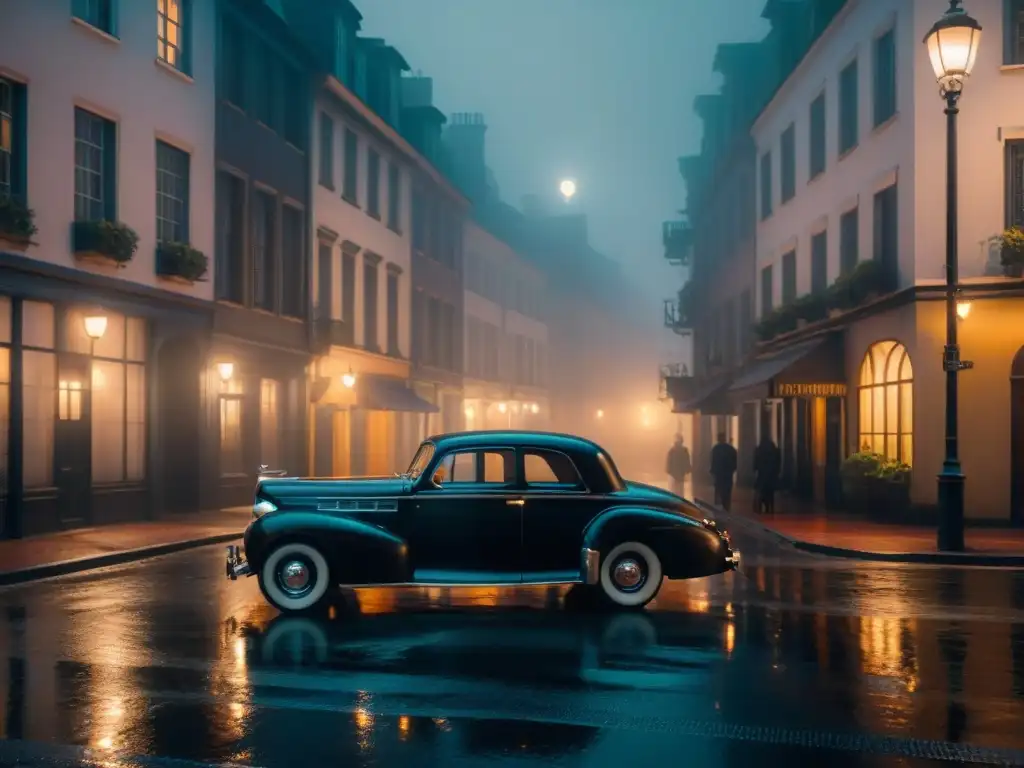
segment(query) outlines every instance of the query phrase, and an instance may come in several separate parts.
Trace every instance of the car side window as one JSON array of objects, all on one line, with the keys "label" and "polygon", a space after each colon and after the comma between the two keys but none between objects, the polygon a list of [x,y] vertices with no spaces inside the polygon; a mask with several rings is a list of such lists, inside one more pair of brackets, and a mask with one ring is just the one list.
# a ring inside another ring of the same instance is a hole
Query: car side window
[{"label": "car side window", "polygon": [[538,450],[524,451],[524,480],[527,485],[565,489],[579,489],[584,485],[577,469],[571,459],[564,454],[552,451]]},{"label": "car side window", "polygon": [[434,481],[443,487],[452,484],[472,483],[495,484],[506,484],[513,483],[515,479],[514,452],[499,450],[468,450],[452,452],[442,458],[435,471]]}]

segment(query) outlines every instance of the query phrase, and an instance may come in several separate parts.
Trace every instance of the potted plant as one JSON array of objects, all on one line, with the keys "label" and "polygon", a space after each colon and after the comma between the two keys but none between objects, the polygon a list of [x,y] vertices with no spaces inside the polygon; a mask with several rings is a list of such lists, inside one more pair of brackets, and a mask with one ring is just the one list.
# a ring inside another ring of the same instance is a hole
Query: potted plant
[{"label": "potted plant", "polygon": [[775,309],[762,316],[755,327],[755,331],[761,341],[767,341],[779,335],[795,330],[797,326],[797,317],[793,310],[792,303]]},{"label": "potted plant", "polygon": [[911,468],[903,462],[889,458],[865,448],[851,455],[843,462],[840,474],[845,505],[850,512],[887,520],[898,519],[910,510],[910,488]]},{"label": "potted plant", "polygon": [[1001,261],[1005,276],[1018,278],[1024,276],[1024,231],[1015,225],[1006,229],[998,238],[1001,249]]},{"label": "potted plant", "polygon": [[35,212],[15,197],[8,196],[0,198],[0,249],[7,248],[22,253],[31,243],[31,238],[38,230],[34,223]]},{"label": "potted plant", "polygon": [[114,263],[119,267],[123,267],[133,258],[138,246],[138,234],[122,222],[102,221],[77,221],[73,223],[72,238],[73,250],[77,258],[86,260],[93,259]]},{"label": "potted plant", "polygon": [[174,279],[191,284],[195,282],[205,280],[208,268],[208,257],[200,251],[185,243],[171,242],[159,244],[156,256],[156,272],[159,276],[170,279]]},{"label": "potted plant", "polygon": [[812,293],[808,293],[800,297],[793,302],[791,306],[791,310],[795,318],[798,327],[810,323],[816,322],[825,318],[827,310],[827,306],[824,295]]}]

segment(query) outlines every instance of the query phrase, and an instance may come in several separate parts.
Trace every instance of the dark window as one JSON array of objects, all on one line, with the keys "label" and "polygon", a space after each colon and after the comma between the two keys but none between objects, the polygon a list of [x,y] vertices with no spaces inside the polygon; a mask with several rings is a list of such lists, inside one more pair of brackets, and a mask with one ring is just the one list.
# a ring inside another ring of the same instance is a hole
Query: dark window
[{"label": "dark window", "polygon": [[1003,63],[1007,65],[1024,64],[1024,0],[1004,0],[1004,56]]},{"label": "dark window", "polygon": [[427,336],[424,362],[430,365],[438,365],[440,359],[441,315],[440,301],[435,297],[427,298],[426,329]]},{"label": "dark window", "polygon": [[356,255],[351,252],[347,252],[343,250],[341,258],[341,318],[350,343],[354,343],[356,276]]},{"label": "dark window", "polygon": [[83,221],[115,220],[117,211],[116,200],[116,127],[114,123],[80,108],[75,108],[75,220]]},{"label": "dark window", "polygon": [[874,41],[874,80],[873,122],[876,127],[883,123],[896,113],[896,67],[894,31],[890,30]]},{"label": "dark window", "polygon": [[326,112],[320,113],[319,158],[319,184],[333,190],[334,150],[334,122]]},{"label": "dark window", "polygon": [[762,155],[760,163],[760,187],[761,209],[761,219],[764,220],[771,216],[772,210],[772,179],[771,156],[771,152],[767,152]]},{"label": "dark window", "polygon": [[854,208],[841,215],[840,221],[840,268],[841,274],[849,274],[856,266],[859,259],[859,208]]},{"label": "dark window", "polygon": [[224,99],[243,109],[247,107],[245,84],[246,80],[245,43],[242,32],[237,23],[230,19],[224,18],[221,35],[222,39],[220,58],[222,77],[221,87]]},{"label": "dark window", "polygon": [[258,84],[253,93],[254,97],[254,117],[268,127],[275,128],[274,104],[277,90],[279,65],[276,55],[266,44],[259,46],[258,52],[251,66],[257,70],[255,74]]},{"label": "dark window", "polygon": [[855,58],[840,72],[839,120],[838,148],[840,156],[852,149],[859,143],[859,81],[858,62]]},{"label": "dark window", "polygon": [[753,341],[753,314],[752,297],[750,289],[746,289],[741,296],[740,301],[740,350],[742,356],[751,348]]},{"label": "dark window", "polygon": [[73,15],[94,27],[112,35],[116,34],[113,11],[115,0],[72,0]]},{"label": "dark window", "polygon": [[782,287],[781,306],[787,305],[796,299],[797,293],[797,276],[796,253],[795,249],[783,254],[782,261]]},{"label": "dark window", "polygon": [[190,158],[187,153],[161,141],[156,141],[157,180],[156,197],[157,221],[157,240],[163,243],[189,243],[189,174]]},{"label": "dark window", "polygon": [[529,485],[551,486],[555,485],[570,488],[583,488],[583,483],[574,464],[566,455],[552,451],[538,450],[524,451],[523,459],[524,463],[524,481]]},{"label": "dark window", "polygon": [[773,302],[773,274],[772,265],[768,265],[761,270],[761,316],[763,317],[772,311],[774,307]]},{"label": "dark window", "polygon": [[1006,222],[1007,226],[1024,227],[1024,140],[1008,140],[1006,144],[1007,165],[1006,176]]},{"label": "dark window", "polygon": [[450,304],[441,303],[439,309],[439,343],[438,347],[439,355],[438,360],[439,366],[447,370],[454,370],[454,309]]},{"label": "dark window", "polygon": [[398,356],[400,352],[399,337],[399,322],[400,318],[399,303],[399,273],[393,269],[388,269],[387,274],[387,351],[389,355]]},{"label": "dark window", "polygon": [[27,124],[26,103],[26,90],[23,84],[0,78],[0,198],[9,197],[24,198],[26,193],[25,172]]},{"label": "dark window", "polygon": [[372,148],[368,148],[367,159],[367,213],[376,218],[380,219],[380,183],[381,167],[380,156],[378,152]]},{"label": "dark window", "polygon": [[344,134],[344,173],[342,197],[353,204],[358,204],[357,182],[358,178],[358,136],[346,127]]},{"label": "dark window", "polygon": [[443,486],[453,483],[472,483],[511,484],[515,482],[515,457],[513,452],[508,450],[499,451],[462,451],[450,453],[442,458],[435,473],[434,480]]},{"label": "dark window", "polygon": [[363,307],[364,335],[363,344],[364,348],[374,351],[379,350],[378,329],[378,265],[368,259],[364,261],[363,280]]},{"label": "dark window", "polygon": [[895,183],[874,195],[874,256],[880,263],[886,291],[895,290],[898,284],[898,187]]},{"label": "dark window", "polygon": [[253,302],[256,307],[270,311],[275,311],[276,273],[275,268],[277,199],[274,195],[263,192],[255,192],[252,216],[252,262]]},{"label": "dark window", "polygon": [[191,26],[190,22],[191,8],[191,0],[157,0],[158,18],[158,58],[181,72],[189,73],[189,68]]},{"label": "dark window", "polygon": [[823,91],[812,103],[810,107],[809,180],[824,172],[826,163],[826,115],[825,94]]},{"label": "dark window", "polygon": [[413,290],[412,300],[411,333],[411,354],[413,361],[419,363],[424,361],[426,339],[425,326],[425,311],[424,297],[421,290]]},{"label": "dark window", "polygon": [[217,173],[217,184],[216,219],[218,231],[215,276],[214,274],[217,298],[241,304],[245,302],[245,181],[222,170]]},{"label": "dark window", "polygon": [[813,235],[811,239],[811,294],[822,294],[827,290],[828,284],[827,235],[827,230]]},{"label": "dark window", "polygon": [[292,318],[302,318],[306,317],[305,306],[305,274],[306,270],[304,240],[304,211],[285,204],[282,209],[282,263],[281,268],[282,302],[281,314]]},{"label": "dark window", "polygon": [[283,115],[280,119],[283,124],[283,135],[287,142],[298,149],[305,151],[308,140],[307,94],[304,80],[300,72],[291,66],[287,66],[280,70],[283,81],[283,92],[279,94],[280,106],[283,111]]},{"label": "dark window", "polygon": [[330,242],[318,241],[316,275],[317,280],[316,291],[314,295],[314,320],[320,323],[331,320],[333,281],[333,247]]},{"label": "dark window", "polygon": [[785,203],[795,195],[795,125],[791,124],[782,134],[780,158],[781,168],[781,202]]},{"label": "dark window", "polygon": [[399,165],[391,161],[388,166],[388,226],[397,232],[401,232],[401,178]]},{"label": "dark window", "polygon": [[420,189],[416,188],[413,193],[412,200],[412,242],[414,250],[423,253],[426,246],[426,223],[425,219],[426,215],[424,198]]}]

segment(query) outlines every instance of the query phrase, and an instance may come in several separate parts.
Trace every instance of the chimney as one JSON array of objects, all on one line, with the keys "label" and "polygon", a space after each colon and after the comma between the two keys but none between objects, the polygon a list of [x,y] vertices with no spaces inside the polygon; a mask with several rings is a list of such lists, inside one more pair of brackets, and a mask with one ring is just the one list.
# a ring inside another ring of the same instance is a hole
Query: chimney
[{"label": "chimney", "polygon": [[445,115],[432,104],[432,79],[417,72],[416,76],[401,78],[402,109],[400,121],[401,133],[420,153],[437,167],[441,161],[441,142],[442,128],[446,120]]},{"label": "chimney", "polygon": [[488,170],[486,164],[485,135],[487,128],[482,113],[454,113],[444,132],[444,142],[451,160],[454,179],[467,197],[478,205],[486,204],[488,197]]}]

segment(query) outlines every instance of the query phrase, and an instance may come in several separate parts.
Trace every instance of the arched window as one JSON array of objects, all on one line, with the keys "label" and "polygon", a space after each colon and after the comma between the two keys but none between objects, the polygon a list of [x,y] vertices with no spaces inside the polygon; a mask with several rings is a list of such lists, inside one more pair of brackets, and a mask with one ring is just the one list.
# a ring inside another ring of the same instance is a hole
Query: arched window
[{"label": "arched window", "polygon": [[860,369],[859,406],[859,445],[862,450],[871,450],[911,466],[913,462],[913,376],[911,362],[905,346],[893,340],[874,344],[866,353]]}]

